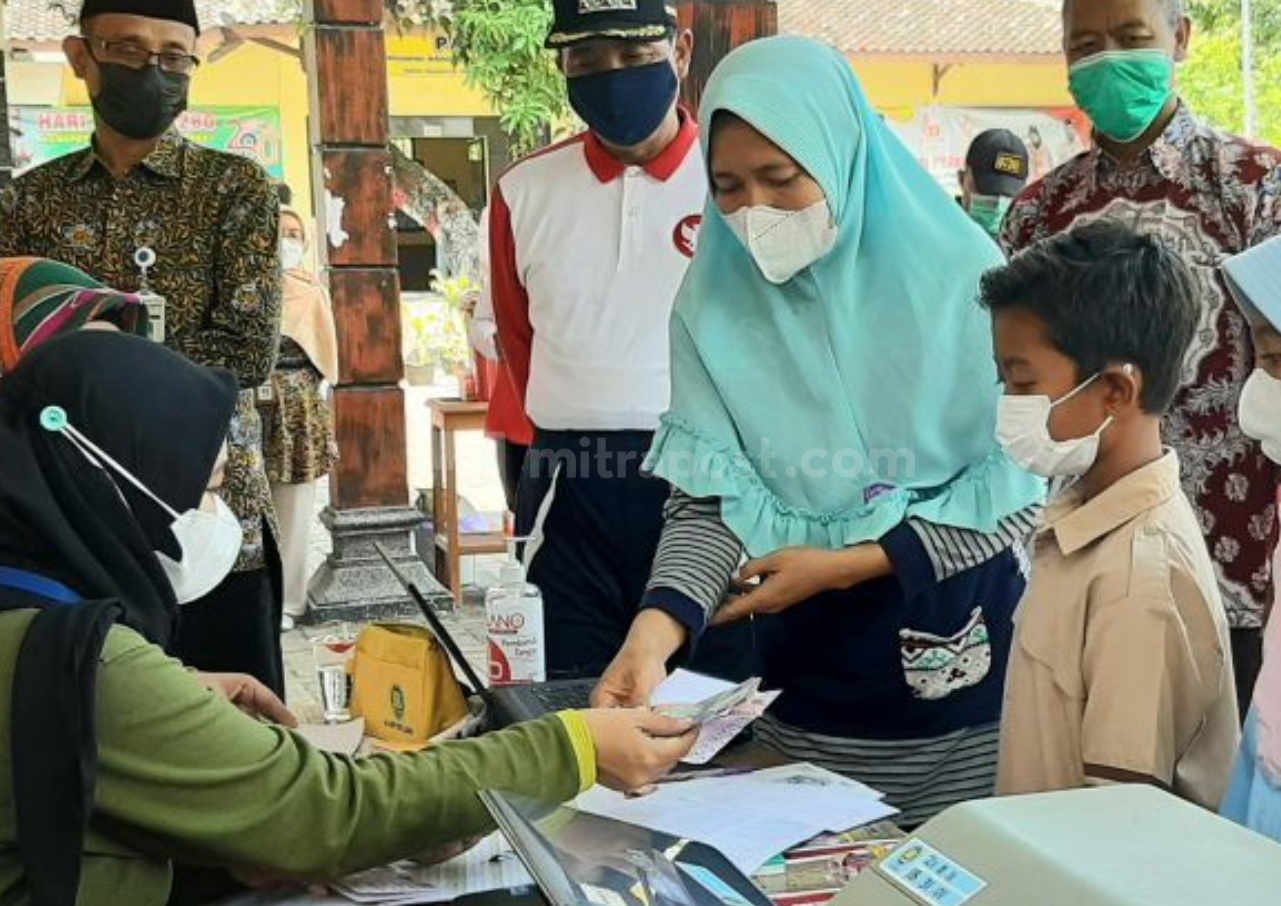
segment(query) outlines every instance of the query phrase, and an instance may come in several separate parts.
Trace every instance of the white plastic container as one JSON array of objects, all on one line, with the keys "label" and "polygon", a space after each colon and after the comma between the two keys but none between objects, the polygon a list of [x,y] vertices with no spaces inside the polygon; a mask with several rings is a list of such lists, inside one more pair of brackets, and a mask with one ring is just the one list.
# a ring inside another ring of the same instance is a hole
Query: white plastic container
[{"label": "white plastic container", "polygon": [[488,640],[489,679],[491,686],[498,686],[540,683],[546,681],[546,641],[542,595],[538,588],[527,582],[524,568],[515,555],[515,543],[521,539],[512,539],[509,543],[508,562],[501,568],[499,584],[489,589],[485,599]]}]

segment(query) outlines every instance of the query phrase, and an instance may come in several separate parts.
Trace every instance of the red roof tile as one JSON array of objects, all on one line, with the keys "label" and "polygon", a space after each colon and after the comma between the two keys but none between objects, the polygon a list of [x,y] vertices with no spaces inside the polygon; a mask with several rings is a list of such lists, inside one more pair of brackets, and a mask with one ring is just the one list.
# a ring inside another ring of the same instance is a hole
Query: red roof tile
[{"label": "red roof tile", "polygon": [[[74,31],[81,3],[76,0],[7,0],[4,12],[5,30],[10,40],[31,42],[56,41]],[[291,22],[297,19],[296,6],[285,0],[197,0],[196,6],[204,31],[227,25],[271,24]]]},{"label": "red roof tile", "polygon": [[923,56],[1008,55],[1036,55],[1059,54],[1062,50],[1062,27],[1059,0],[778,0],[780,33],[805,34],[828,41],[848,54],[882,54]]}]

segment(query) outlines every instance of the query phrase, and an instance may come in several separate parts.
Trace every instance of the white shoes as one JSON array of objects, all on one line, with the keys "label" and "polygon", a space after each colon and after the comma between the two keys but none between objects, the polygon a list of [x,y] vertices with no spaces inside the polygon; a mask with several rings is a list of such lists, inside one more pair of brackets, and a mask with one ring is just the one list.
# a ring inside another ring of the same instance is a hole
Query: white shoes
[{"label": "white shoes", "polygon": [[283,614],[281,622],[281,632],[288,632],[295,629],[295,618],[288,614]]}]

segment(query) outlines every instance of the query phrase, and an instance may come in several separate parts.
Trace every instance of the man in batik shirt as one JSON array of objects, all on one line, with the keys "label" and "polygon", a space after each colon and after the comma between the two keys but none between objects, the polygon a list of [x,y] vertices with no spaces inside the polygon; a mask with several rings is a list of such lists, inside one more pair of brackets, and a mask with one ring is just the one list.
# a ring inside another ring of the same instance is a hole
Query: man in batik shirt
[{"label": "man in batik shirt", "polygon": [[44,256],[74,265],[114,288],[133,291],[145,287],[164,298],[164,343],[197,363],[229,369],[237,376],[243,392],[228,437],[229,459],[221,496],[242,523],[244,543],[235,572],[209,594],[184,606],[176,653],[187,665],[210,672],[248,673],[283,694],[283,675],[279,639],[281,612],[280,566],[274,543],[274,513],[263,461],[261,421],[254,404],[255,389],[269,377],[278,350],[281,300],[277,193],[263,169],[247,159],[197,146],[180,136],[172,126],[186,106],[188,83],[197,66],[198,22],[193,0],[86,0],[82,8],[80,34],[63,42],[74,72],[86,82],[94,106],[95,130],[91,147],[47,163],[18,178],[0,197],[0,256]]},{"label": "man in batik shirt", "polygon": [[1247,325],[1227,291],[1218,267],[1227,258],[1281,232],[1281,152],[1215,130],[1198,120],[1174,92],[1174,67],[1185,58],[1192,29],[1182,0],[1065,0],[1065,44],[1073,96],[1093,122],[1097,146],[1056,169],[1017,200],[1005,222],[1001,241],[1011,253],[1087,221],[1110,217],[1166,240],[1193,267],[1201,289],[1201,324],[1184,366],[1184,386],[1166,422],[1166,441],[1179,452],[1187,494],[1195,503],[1231,622],[1238,694],[1245,714],[1261,659],[1261,630],[1272,595],[1270,555],[1278,534],[1274,496],[1279,475],[1257,444],[1244,436],[1237,423],[1238,396],[1254,364]]}]

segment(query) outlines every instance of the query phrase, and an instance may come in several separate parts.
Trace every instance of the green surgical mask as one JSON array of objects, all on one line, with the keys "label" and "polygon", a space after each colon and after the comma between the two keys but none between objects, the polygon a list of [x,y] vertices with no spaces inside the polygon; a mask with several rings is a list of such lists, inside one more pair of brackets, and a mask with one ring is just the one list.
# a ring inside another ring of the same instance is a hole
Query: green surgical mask
[{"label": "green surgical mask", "polygon": [[1077,103],[1088,115],[1099,133],[1119,143],[1128,143],[1137,140],[1152,126],[1174,93],[1174,60],[1164,51],[1157,49],[1140,49],[1099,53],[1082,60],[1071,67],[1069,73],[1070,89]]},{"label": "green surgical mask", "polygon": [[994,238],[998,236],[1005,217],[1012,204],[1013,199],[1001,196],[974,195],[971,199],[968,211],[972,219],[982,227],[988,234]]}]

